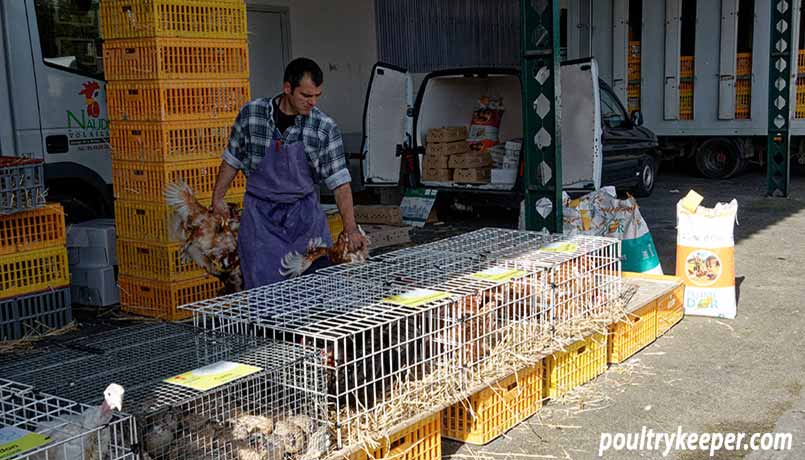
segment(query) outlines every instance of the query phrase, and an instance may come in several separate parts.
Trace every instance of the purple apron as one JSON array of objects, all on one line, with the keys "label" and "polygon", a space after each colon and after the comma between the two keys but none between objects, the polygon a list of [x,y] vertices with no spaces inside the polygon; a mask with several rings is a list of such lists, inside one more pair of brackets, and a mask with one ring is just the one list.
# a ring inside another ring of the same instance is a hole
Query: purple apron
[{"label": "purple apron", "polygon": [[[302,141],[287,145],[276,137],[280,134],[275,130],[275,138],[267,148],[265,156],[248,178],[243,212],[239,230],[238,247],[245,288],[249,289],[277,282],[286,278],[279,273],[282,259],[290,250],[305,254],[310,239],[320,237],[327,246],[333,245],[326,216],[319,206],[314,182]],[[315,266],[308,271],[315,270]]]}]

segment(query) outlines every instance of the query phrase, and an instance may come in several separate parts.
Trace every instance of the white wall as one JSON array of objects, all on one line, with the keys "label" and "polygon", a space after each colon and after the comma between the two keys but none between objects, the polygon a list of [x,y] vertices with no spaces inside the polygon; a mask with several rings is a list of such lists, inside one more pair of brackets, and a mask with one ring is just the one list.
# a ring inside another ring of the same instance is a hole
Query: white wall
[{"label": "white wall", "polygon": [[372,67],[377,60],[374,0],[247,0],[248,5],[263,5],[287,7],[289,11],[291,36],[291,57],[308,57],[316,61],[322,68],[325,80],[324,93],[319,105],[322,110],[335,119],[344,133],[361,132],[363,110],[367,87]]}]

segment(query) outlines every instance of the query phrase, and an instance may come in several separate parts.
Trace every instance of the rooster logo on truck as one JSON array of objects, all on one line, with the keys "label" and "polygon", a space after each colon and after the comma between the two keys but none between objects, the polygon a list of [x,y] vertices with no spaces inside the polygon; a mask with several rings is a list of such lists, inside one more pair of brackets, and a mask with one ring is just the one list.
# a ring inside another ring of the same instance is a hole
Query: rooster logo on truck
[{"label": "rooster logo on truck", "polygon": [[100,114],[100,106],[97,100],[99,94],[100,88],[99,82],[91,81],[83,83],[83,89],[78,93],[85,96],[85,102],[87,106],[87,114],[93,118],[98,118]]}]

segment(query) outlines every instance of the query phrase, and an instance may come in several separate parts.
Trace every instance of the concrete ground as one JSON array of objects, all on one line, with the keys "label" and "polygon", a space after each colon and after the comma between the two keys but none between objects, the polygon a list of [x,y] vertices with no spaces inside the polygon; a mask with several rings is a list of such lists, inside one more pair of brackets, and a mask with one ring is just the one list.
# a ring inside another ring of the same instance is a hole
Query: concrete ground
[{"label": "concrete ground", "polygon": [[805,179],[794,177],[790,199],[765,198],[765,177],[756,172],[725,181],[709,181],[669,173],[661,176],[652,197],[638,200],[657,246],[665,273],[672,274],[675,269],[675,204],[692,187],[705,197],[705,206],[735,198],[739,201],[739,224],[736,228],[736,274],[739,284],[738,317],[734,320],[689,317],[623,365],[613,366],[605,374],[560,402],[551,402],[528,421],[485,447],[472,447],[445,441],[443,458],[486,460],[670,458],[682,460],[709,458],[709,452],[672,450],[666,458],[658,451],[597,453],[602,433],[640,432],[643,426],[656,432],[675,433],[680,425],[683,432],[792,432],[792,451],[760,453],[718,451],[712,459],[805,459],[805,397],[802,391],[805,380],[805,318],[803,263],[805,259]]}]

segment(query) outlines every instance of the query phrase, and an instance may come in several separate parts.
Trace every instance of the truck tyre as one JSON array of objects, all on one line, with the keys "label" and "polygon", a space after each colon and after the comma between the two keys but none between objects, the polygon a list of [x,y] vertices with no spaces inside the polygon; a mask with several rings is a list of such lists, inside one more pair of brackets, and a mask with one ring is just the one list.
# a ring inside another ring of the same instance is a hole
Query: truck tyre
[{"label": "truck tyre", "polygon": [[696,165],[698,170],[704,177],[712,179],[726,179],[733,176],[741,169],[742,161],[738,147],[728,139],[720,138],[714,138],[706,141],[699,146],[696,152]]},{"label": "truck tyre", "polygon": [[651,157],[647,157],[643,162],[640,168],[638,183],[634,190],[634,195],[638,197],[646,197],[650,196],[655,185],[657,170],[657,163],[655,159]]}]

